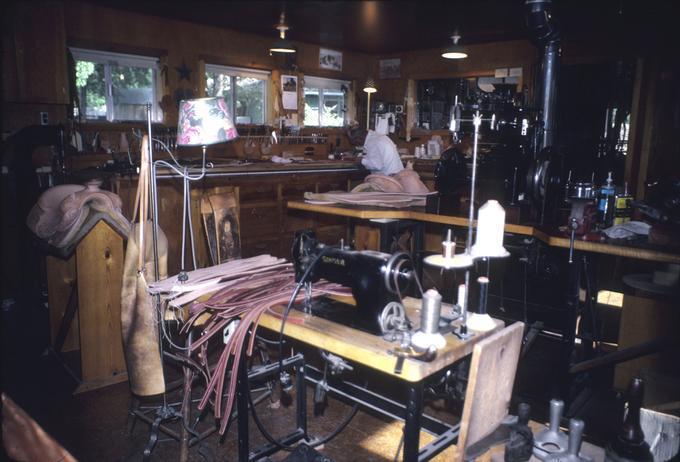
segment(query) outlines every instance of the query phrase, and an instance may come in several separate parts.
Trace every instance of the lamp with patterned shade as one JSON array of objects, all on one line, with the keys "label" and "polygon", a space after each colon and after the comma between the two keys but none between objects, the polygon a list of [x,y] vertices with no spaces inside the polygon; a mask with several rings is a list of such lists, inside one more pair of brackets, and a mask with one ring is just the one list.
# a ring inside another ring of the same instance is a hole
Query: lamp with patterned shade
[{"label": "lamp with patterned shade", "polygon": [[233,140],[239,136],[228,110],[226,103],[222,97],[212,97],[180,101],[180,105],[177,138],[177,146],[202,146],[204,158],[207,146]]}]

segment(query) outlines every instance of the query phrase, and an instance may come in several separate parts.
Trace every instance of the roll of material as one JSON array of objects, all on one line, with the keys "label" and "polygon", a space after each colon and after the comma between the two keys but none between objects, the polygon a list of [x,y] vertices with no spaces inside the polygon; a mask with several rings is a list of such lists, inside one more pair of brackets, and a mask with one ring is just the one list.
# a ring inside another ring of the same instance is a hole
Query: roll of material
[{"label": "roll of material", "polygon": [[510,255],[503,246],[505,216],[505,212],[502,206],[495,200],[489,200],[479,209],[477,227],[477,233],[475,243],[472,247],[471,252],[474,257],[504,257]]},{"label": "roll of material", "polygon": [[421,319],[420,330],[425,333],[430,334],[438,333],[442,298],[438,291],[429,288],[423,295],[421,311]]}]

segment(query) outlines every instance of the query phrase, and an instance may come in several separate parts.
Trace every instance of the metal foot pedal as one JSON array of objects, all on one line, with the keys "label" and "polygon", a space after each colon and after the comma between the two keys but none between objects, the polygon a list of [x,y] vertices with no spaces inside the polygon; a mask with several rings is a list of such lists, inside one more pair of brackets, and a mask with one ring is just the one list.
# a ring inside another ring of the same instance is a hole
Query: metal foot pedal
[{"label": "metal foot pedal", "polygon": [[298,446],[294,451],[283,460],[283,462],[334,462],[333,460],[323,455],[310,446],[303,443]]}]

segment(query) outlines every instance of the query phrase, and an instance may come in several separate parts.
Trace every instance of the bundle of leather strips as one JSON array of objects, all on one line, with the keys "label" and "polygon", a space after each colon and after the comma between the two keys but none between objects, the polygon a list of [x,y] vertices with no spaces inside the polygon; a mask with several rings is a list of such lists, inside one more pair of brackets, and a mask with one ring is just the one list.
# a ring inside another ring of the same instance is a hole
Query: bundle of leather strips
[{"label": "bundle of leather strips", "polygon": [[[200,325],[200,335],[191,345],[188,355],[199,359],[191,364],[199,363],[202,369],[201,373],[207,380],[207,387],[197,407],[202,411],[209,403],[213,404],[215,418],[221,419],[220,434],[225,433],[234,402],[239,364],[243,357],[244,350],[247,357],[252,356],[255,343],[255,336],[260,316],[267,311],[279,316],[272,308],[287,304],[296,285],[292,265],[274,259],[268,262],[271,266],[259,266],[256,271],[246,262],[237,260],[230,262],[241,270],[248,268],[240,274],[230,272],[227,282],[224,276],[220,278],[219,289],[206,300],[192,303],[189,310],[189,317],[180,332],[186,334],[199,318],[203,321]],[[207,346],[210,341],[223,342],[223,332],[226,326],[236,319],[240,320],[223,349],[215,366],[208,364],[207,358],[208,354]],[[321,280],[313,285],[312,296],[335,295],[346,296],[352,294],[348,288]],[[296,297],[299,302],[304,299],[304,292]],[[227,399],[224,403],[225,387]],[[190,273],[189,284],[193,280]]]}]

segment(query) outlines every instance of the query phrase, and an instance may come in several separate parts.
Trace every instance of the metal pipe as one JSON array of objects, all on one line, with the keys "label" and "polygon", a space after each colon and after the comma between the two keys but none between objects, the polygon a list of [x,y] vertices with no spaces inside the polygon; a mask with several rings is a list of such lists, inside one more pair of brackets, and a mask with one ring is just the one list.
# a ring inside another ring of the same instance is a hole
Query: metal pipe
[{"label": "metal pipe", "polygon": [[[267,171],[245,172],[232,172],[212,173],[206,172],[206,177],[222,177],[241,176],[272,175],[287,174],[285,175],[294,174],[317,173],[344,172],[357,172],[358,168],[337,168],[333,169],[320,169],[298,170],[287,170]],[[175,173],[164,174],[156,175],[156,179],[168,179],[181,177],[182,175]]]},{"label": "metal pipe", "polygon": [[535,40],[542,49],[543,54],[540,74],[541,88],[539,106],[542,112],[541,117],[543,125],[543,135],[541,141],[537,140],[537,152],[545,147],[552,146],[554,141],[554,113],[556,97],[556,83],[560,50],[560,36],[557,22],[552,13],[552,0],[525,0],[527,26],[532,32]]},{"label": "metal pipe", "polygon": [[556,84],[558,69],[558,64],[560,51],[559,42],[555,41],[545,44],[541,69],[541,78],[542,86],[541,103],[543,127],[543,138],[542,142],[543,148],[554,145],[555,121]]}]

